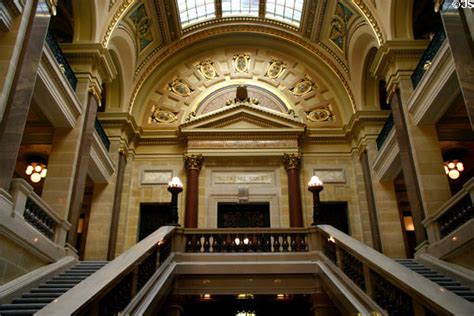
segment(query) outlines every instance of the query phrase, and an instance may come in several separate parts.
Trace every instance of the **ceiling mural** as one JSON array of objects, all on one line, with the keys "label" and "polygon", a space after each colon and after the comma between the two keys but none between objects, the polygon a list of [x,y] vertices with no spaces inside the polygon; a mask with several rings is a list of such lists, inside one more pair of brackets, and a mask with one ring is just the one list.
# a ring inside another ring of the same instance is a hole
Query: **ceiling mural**
[{"label": "ceiling mural", "polygon": [[146,9],[144,4],[140,4],[130,13],[128,17],[132,22],[136,29],[139,50],[140,52],[148,46],[153,40],[153,36],[150,28],[151,26],[151,21],[147,14]]},{"label": "ceiling mural", "polygon": [[332,19],[331,24],[330,38],[332,42],[336,44],[341,50],[344,50],[346,41],[349,22],[353,15],[352,11],[342,3],[338,0],[336,8],[336,11]]},{"label": "ceiling mural", "polygon": [[[237,104],[242,103],[272,111],[315,127],[322,126],[333,127],[342,126],[341,118],[337,99],[325,81],[316,73],[302,62],[271,50],[251,48],[245,49],[228,47],[212,51],[212,53],[198,55],[173,68],[168,77],[158,82],[146,101],[148,110],[144,112],[142,123],[143,129],[166,128],[176,128],[181,124]],[[239,87],[245,87],[244,97],[239,97],[238,91]]]}]

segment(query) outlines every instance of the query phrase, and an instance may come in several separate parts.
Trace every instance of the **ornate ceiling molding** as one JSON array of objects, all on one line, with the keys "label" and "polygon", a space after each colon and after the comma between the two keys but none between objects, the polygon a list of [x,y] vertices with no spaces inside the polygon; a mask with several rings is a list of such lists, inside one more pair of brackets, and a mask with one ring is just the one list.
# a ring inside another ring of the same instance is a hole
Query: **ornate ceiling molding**
[{"label": "ornate ceiling molding", "polygon": [[[134,104],[140,90],[150,75],[154,72],[156,68],[168,58],[177,52],[201,40],[224,34],[233,33],[255,33],[273,36],[277,38],[284,39],[301,47],[311,54],[314,55],[329,67],[341,82],[350,100],[353,112],[355,112],[355,102],[352,90],[346,77],[349,78],[347,66],[330,50],[290,32],[265,25],[240,25],[226,25],[205,29],[188,35],[176,42],[161,50],[155,50],[147,56],[137,71],[143,70],[140,77],[137,81],[129,103],[129,113],[132,113]],[[337,64],[334,62],[333,58],[336,60]],[[146,68],[143,67],[148,63]],[[342,68],[344,72],[338,68]]]},{"label": "ornate ceiling molding", "polygon": [[367,5],[364,0],[352,0],[353,2],[357,7],[363,14],[371,27],[374,31],[378,41],[379,45],[382,45],[385,41],[385,39],[380,27],[375,17],[372,13],[370,8]]}]

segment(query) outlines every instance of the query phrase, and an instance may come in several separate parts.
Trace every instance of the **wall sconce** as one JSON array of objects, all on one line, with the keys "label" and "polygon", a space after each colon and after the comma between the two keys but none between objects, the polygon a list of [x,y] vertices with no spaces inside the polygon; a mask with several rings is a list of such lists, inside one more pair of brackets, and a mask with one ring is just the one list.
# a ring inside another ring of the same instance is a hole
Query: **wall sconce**
[{"label": "wall sconce", "polygon": [[452,160],[444,163],[444,167],[446,175],[451,179],[455,180],[459,178],[462,171],[464,171],[464,166],[462,162],[458,160]]},{"label": "wall sconce", "polygon": [[320,219],[321,213],[320,192],[324,189],[323,182],[316,176],[312,176],[311,180],[308,183],[308,190],[313,193],[313,221],[312,225],[322,224],[321,223],[321,217]]},{"label": "wall sconce", "polygon": [[34,183],[39,183],[42,179],[46,177],[47,173],[47,169],[45,160],[44,159],[35,157],[36,158],[31,158],[29,162],[25,171],[26,175],[30,176],[30,180]]}]

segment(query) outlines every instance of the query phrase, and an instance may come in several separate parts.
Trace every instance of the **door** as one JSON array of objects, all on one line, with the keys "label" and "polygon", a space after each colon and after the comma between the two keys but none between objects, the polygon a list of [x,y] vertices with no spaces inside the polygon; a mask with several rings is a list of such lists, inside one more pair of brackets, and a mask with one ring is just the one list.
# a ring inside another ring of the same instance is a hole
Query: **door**
[{"label": "door", "polygon": [[268,202],[240,203],[232,203],[222,202],[218,204],[218,228],[225,228],[238,227],[242,228],[247,227],[270,227],[270,206]]},{"label": "door", "polygon": [[321,202],[321,217],[322,223],[330,225],[347,234],[349,234],[349,226],[347,212],[347,202]]},{"label": "door", "polygon": [[171,209],[171,203],[140,203],[140,224],[139,228],[138,241],[143,239],[155,231],[162,226],[165,226],[170,223]]}]

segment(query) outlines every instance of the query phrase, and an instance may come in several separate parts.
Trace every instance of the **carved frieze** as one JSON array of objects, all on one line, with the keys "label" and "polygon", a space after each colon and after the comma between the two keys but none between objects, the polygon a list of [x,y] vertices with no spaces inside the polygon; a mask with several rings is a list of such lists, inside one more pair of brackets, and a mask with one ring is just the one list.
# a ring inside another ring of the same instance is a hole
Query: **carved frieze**
[{"label": "carved frieze", "polygon": [[242,53],[234,55],[233,60],[233,62],[234,70],[239,73],[247,73],[249,68],[250,60],[250,55],[246,53]]},{"label": "carved frieze", "polygon": [[270,184],[274,183],[274,172],[253,172],[249,173],[223,172],[214,172],[213,175],[213,183],[216,184]]},{"label": "carved frieze", "polygon": [[190,95],[191,95],[194,90],[190,87],[188,83],[187,83],[183,80],[179,78],[175,78],[173,81],[168,84],[168,89],[174,93],[182,97],[186,97]]},{"label": "carved frieze", "polygon": [[285,169],[299,169],[301,164],[301,153],[290,153],[292,154],[285,153],[283,156],[283,160],[285,167]]},{"label": "carved frieze", "polygon": [[173,175],[173,171],[171,170],[143,170],[141,176],[141,184],[143,185],[158,184],[167,184],[171,179]]},{"label": "carved frieze", "polygon": [[205,78],[209,80],[211,80],[219,76],[216,69],[215,70],[214,63],[210,60],[200,61],[196,66],[196,67],[200,74]]},{"label": "carved frieze", "polygon": [[271,79],[276,79],[280,77],[283,73],[286,68],[286,64],[281,60],[275,59],[271,59],[267,68],[266,75],[268,77]]},{"label": "carved frieze", "polygon": [[312,91],[315,86],[315,84],[311,77],[309,75],[305,75],[305,77],[297,82],[295,84],[290,90],[295,96],[302,96]]},{"label": "carved frieze", "polygon": [[184,157],[185,169],[188,170],[194,169],[195,170],[200,170],[202,166],[203,160],[203,156],[199,154],[200,155],[185,155]]}]

